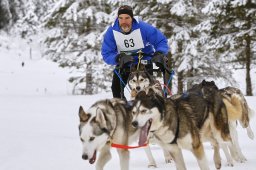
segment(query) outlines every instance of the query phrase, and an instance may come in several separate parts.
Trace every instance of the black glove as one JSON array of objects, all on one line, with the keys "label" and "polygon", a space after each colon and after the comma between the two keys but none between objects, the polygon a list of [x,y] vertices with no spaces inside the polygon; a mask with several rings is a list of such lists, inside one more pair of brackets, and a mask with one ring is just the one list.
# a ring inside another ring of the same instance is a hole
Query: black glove
[{"label": "black glove", "polygon": [[156,66],[160,68],[162,70],[166,68],[166,65],[167,59],[163,53],[159,52],[155,52],[151,60],[152,62],[156,64]]},{"label": "black glove", "polygon": [[117,62],[120,68],[122,68],[124,66],[129,64],[133,62],[133,60],[134,60],[132,56],[128,55],[125,54],[125,53],[122,53],[118,54],[116,58],[116,62]]}]

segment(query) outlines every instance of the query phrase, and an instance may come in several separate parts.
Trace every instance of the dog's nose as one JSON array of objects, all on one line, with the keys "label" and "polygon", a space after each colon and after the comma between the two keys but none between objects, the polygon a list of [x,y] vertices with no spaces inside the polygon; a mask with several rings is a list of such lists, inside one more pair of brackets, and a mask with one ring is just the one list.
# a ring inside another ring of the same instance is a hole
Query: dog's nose
[{"label": "dog's nose", "polygon": [[88,159],[88,155],[87,154],[83,154],[82,157],[82,159],[87,160]]},{"label": "dog's nose", "polygon": [[138,126],[138,122],[137,121],[133,121],[132,124],[133,127],[137,128]]},{"label": "dog's nose", "polygon": [[139,86],[137,86],[136,89],[138,91],[140,91],[141,87]]}]

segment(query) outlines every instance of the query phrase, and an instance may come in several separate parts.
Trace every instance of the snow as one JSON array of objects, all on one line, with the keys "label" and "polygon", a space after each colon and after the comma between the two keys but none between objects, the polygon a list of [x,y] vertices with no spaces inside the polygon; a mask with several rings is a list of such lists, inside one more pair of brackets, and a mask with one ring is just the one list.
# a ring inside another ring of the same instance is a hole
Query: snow
[{"label": "snow", "polygon": [[[78,114],[78,109],[80,105],[87,108],[99,99],[111,98],[111,93],[103,93],[91,96],[71,96],[71,86],[67,82],[69,74],[68,70],[59,68],[56,64],[41,58],[30,58],[25,55],[17,55],[21,51],[9,51],[1,47],[0,66],[0,166],[0,170],[69,170],[74,169],[79,170],[94,169],[96,164],[92,165],[87,161],[82,160],[82,147],[79,139],[78,128],[79,121]],[[225,158],[222,152],[223,169],[230,169],[234,170],[247,169],[255,169],[256,163],[255,140],[250,140],[247,135],[245,130],[238,126],[239,140],[244,154],[248,160],[246,163],[235,163],[235,167],[227,167]],[[135,170],[148,170],[147,165],[147,160],[143,149],[135,149],[131,150],[130,169]],[[158,166],[157,170],[175,169],[174,163],[168,164],[165,163],[162,151],[157,145],[152,145],[152,151]],[[190,152],[183,150],[184,157],[186,165],[189,170],[195,170],[199,169],[195,159]],[[106,166],[105,170],[119,170],[119,160],[116,150],[112,149],[112,158]],[[212,158],[213,154],[211,146],[206,143],[205,148],[210,168],[215,170]],[[246,97],[249,104],[256,111],[255,101],[256,97]],[[251,123],[253,131],[256,132],[256,123],[254,118]],[[24,67],[20,66],[22,61],[25,63]],[[244,89],[244,83],[241,83],[241,88]]]}]

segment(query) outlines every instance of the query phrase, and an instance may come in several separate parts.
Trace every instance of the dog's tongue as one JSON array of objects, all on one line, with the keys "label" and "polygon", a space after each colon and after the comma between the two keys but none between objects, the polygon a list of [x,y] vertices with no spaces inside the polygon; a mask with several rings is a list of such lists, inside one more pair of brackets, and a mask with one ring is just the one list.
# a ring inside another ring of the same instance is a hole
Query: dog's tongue
[{"label": "dog's tongue", "polygon": [[96,158],[96,151],[95,151],[92,158],[89,160],[89,163],[92,164],[95,162]]},{"label": "dog's tongue", "polygon": [[147,122],[141,129],[141,132],[140,133],[138,145],[140,146],[145,144],[147,140],[148,133],[151,125],[151,121],[150,120],[148,121]]}]

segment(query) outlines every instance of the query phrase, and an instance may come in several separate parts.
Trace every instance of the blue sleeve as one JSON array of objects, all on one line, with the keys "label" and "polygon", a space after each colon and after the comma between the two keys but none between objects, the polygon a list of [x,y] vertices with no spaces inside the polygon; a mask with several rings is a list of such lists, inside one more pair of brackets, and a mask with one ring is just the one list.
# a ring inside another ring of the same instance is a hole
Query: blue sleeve
[{"label": "blue sleeve", "polygon": [[154,27],[149,24],[148,24],[144,22],[142,22],[142,26],[147,28],[142,30],[146,31],[147,38],[150,43],[151,44],[152,44],[155,50],[163,53],[166,55],[167,54],[169,50],[167,38],[165,36],[161,31]]},{"label": "blue sleeve", "polygon": [[116,62],[116,57],[118,53],[116,44],[113,33],[112,27],[110,26],[106,32],[104,36],[101,50],[101,55],[103,56],[103,60],[108,64],[110,65],[114,65],[118,64]]}]

